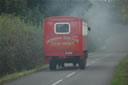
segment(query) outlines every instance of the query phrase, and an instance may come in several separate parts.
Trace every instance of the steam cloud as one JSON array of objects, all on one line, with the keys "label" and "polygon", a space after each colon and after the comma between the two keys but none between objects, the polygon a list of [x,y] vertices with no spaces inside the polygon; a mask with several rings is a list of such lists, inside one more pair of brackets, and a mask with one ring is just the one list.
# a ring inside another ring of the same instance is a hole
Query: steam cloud
[{"label": "steam cloud", "polygon": [[89,26],[91,27],[91,31],[89,33],[89,50],[98,51],[105,51],[114,52],[112,51],[121,52],[128,52],[128,45],[127,47],[128,39],[128,34],[127,25],[122,24],[121,17],[120,13],[118,13],[118,9],[114,8],[114,4],[112,3],[108,3],[104,1],[106,0],[48,0],[47,3],[46,8],[45,15],[47,15],[47,17],[54,16],[71,16],[80,17],[87,21],[88,21]]}]

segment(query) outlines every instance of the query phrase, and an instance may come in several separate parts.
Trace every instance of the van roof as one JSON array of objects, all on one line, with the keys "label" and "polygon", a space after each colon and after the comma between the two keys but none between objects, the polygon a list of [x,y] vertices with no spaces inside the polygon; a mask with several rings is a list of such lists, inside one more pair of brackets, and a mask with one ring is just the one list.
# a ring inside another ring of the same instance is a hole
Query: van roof
[{"label": "van roof", "polygon": [[59,21],[81,21],[82,19],[77,17],[67,16],[56,16],[52,17],[49,17],[44,19],[44,22],[48,22],[49,21],[53,22],[56,21],[54,22]]}]

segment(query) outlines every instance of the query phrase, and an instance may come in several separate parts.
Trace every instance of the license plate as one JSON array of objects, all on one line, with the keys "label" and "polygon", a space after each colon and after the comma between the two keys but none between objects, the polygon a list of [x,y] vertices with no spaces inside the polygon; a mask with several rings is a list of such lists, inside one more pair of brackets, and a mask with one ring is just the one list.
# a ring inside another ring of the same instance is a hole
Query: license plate
[{"label": "license plate", "polygon": [[65,54],[72,54],[72,52],[65,52]]}]

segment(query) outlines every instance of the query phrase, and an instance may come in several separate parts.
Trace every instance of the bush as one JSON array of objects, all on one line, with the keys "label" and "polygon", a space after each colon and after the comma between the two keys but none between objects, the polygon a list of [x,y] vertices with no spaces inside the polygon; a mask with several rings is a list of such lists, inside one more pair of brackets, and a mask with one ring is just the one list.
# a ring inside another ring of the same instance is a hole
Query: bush
[{"label": "bush", "polygon": [[42,45],[43,40],[42,35],[42,30],[41,28],[37,28],[33,26],[28,25],[21,21],[20,18],[7,15],[9,16],[0,16],[0,76],[4,74],[16,72],[22,71],[28,69],[29,69],[42,65],[43,63],[42,64],[43,59],[42,55],[42,51],[43,43]]},{"label": "bush", "polygon": [[117,67],[114,74],[113,78],[112,83],[111,85],[128,85],[128,56],[124,58]]}]

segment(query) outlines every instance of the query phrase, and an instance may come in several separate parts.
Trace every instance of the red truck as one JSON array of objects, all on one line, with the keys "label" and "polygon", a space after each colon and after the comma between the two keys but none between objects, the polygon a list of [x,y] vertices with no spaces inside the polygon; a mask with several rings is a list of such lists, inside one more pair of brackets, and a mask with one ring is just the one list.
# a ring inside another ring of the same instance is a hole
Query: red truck
[{"label": "red truck", "polygon": [[49,68],[52,70],[56,70],[57,66],[60,67],[64,67],[65,62],[66,63],[73,63],[73,64],[75,67],[77,63],[78,64],[80,69],[85,69],[85,68],[87,61],[88,52],[87,37],[88,30],[87,23],[84,22],[81,18],[66,16],[55,16],[57,17],[53,17],[45,18],[43,21],[43,35],[44,41],[43,39],[44,50],[43,48],[44,54],[44,60],[45,64],[49,64]]}]

